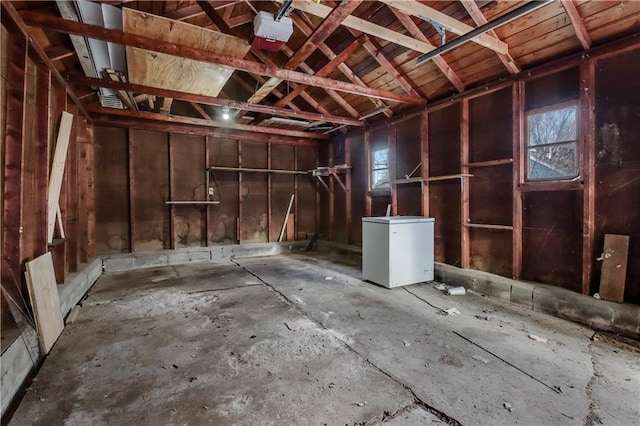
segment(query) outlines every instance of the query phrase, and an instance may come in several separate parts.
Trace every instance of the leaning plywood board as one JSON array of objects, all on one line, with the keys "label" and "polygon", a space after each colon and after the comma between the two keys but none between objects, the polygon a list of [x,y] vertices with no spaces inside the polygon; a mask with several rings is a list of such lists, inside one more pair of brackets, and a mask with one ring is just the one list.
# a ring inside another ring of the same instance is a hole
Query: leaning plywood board
[{"label": "leaning plywood board", "polygon": [[31,261],[26,263],[26,278],[28,289],[36,323],[38,337],[43,354],[47,354],[62,332],[64,327],[60,305],[58,292],[51,254],[49,252]]},{"label": "leaning plywood board", "polygon": [[58,203],[63,179],[67,153],[72,126],[73,120],[73,115],[65,111],[62,116],[57,139],[48,189],[48,243],[52,242],[57,213],[59,208]]},{"label": "leaning plywood board", "polygon": [[603,262],[599,292],[602,299],[622,303],[624,299],[624,295],[627,267],[627,263],[629,243],[629,236],[622,235],[606,234],[604,243]]},{"label": "leaning plywood board", "polygon": [[[217,65],[127,46],[127,59],[130,82],[149,86],[210,96],[217,96],[233,72],[232,68]],[[243,39],[189,24],[125,8],[123,8],[124,32],[156,39],[160,43],[177,44],[237,58],[243,58],[250,49],[249,43]]]}]

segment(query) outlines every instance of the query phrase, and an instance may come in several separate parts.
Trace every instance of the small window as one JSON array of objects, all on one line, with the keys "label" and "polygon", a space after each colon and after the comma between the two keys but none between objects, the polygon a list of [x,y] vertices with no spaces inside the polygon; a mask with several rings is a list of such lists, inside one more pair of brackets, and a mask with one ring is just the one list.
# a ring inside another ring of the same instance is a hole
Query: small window
[{"label": "small window", "polygon": [[371,190],[387,189],[390,187],[389,174],[388,149],[380,149],[372,152],[371,171]]},{"label": "small window", "polygon": [[527,114],[527,145],[526,149],[527,161],[527,180],[535,181],[550,180],[569,180],[575,178],[579,175],[577,137],[577,109],[575,104],[568,106],[557,107],[551,109],[547,108],[540,112],[532,111]]}]

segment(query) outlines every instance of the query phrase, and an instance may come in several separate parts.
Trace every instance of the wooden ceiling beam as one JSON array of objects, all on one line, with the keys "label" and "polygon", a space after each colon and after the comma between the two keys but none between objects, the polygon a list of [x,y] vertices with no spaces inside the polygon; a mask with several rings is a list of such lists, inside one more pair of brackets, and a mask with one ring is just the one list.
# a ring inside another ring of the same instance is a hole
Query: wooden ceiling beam
[{"label": "wooden ceiling beam", "polygon": [[392,62],[386,58],[382,52],[382,47],[375,41],[367,37],[363,45],[363,46],[367,51],[378,63],[386,72],[392,76],[405,91],[408,94],[412,96],[422,97],[408,80],[408,79],[404,77]]},{"label": "wooden ceiling beam", "polygon": [[[427,53],[435,49],[434,47],[421,41],[373,23],[358,17],[350,15],[343,21],[342,25],[361,32],[422,53]],[[317,4],[309,0],[294,0],[293,4],[294,8],[318,17],[325,18],[331,12],[331,8],[322,4]],[[274,0],[280,4],[283,0]]]},{"label": "wooden ceiling beam", "polygon": [[424,99],[373,88],[363,87],[342,81],[310,75],[296,71],[271,67],[240,58],[235,58],[187,46],[165,43],[159,43],[154,39],[92,25],[62,19],[54,16],[30,12],[23,12],[20,16],[32,26],[38,26],[53,31],[78,35],[149,50],[185,58],[227,66],[231,68],[257,74],[324,88],[330,88],[338,91],[404,103],[420,105],[425,103]]},{"label": "wooden ceiling beam", "polygon": [[198,103],[194,102],[189,102],[190,104],[199,115],[204,119],[209,120],[213,120],[211,117]]},{"label": "wooden ceiling beam", "polygon": [[[341,72],[353,83],[365,87],[367,86],[348,65],[344,61],[337,66]],[[292,14],[291,16],[294,24],[305,36],[309,37],[312,32],[312,30],[302,18],[297,14]],[[319,44],[319,50],[331,61],[337,56],[330,47],[323,42]],[[367,98],[379,109],[385,108],[384,113],[387,117],[391,117],[393,113],[383,102],[375,98]]]},{"label": "wooden ceiling beam", "polygon": [[236,123],[187,117],[172,115],[168,115],[151,112],[125,110],[114,108],[107,108],[94,105],[90,105],[86,107],[90,113],[111,116],[118,116],[136,119],[194,125],[208,127],[222,128],[241,131],[290,137],[322,140],[327,139],[326,135],[316,133],[265,127],[259,126],[253,126]]},{"label": "wooden ceiling beam", "polygon": [[572,0],[560,0],[564,8],[564,9],[570,20],[574,29],[575,33],[581,44],[584,50],[588,50],[591,46],[592,42],[591,38],[580,16],[575,4]]},{"label": "wooden ceiling beam", "polygon": [[46,54],[52,62],[55,62],[75,55],[75,50],[70,49],[63,45],[59,45],[55,46],[52,46],[44,49]]},{"label": "wooden ceiling beam", "polygon": [[[305,42],[284,65],[283,68],[294,70],[300,66],[317,48],[319,44],[323,42],[362,2],[362,0],[351,0],[342,3],[335,7],[315,29]],[[272,78],[251,97],[247,102],[258,103],[264,99],[271,91],[275,87],[280,84],[281,80]]]},{"label": "wooden ceiling beam", "polygon": [[[218,13],[213,8],[209,2],[205,0],[200,0],[198,3],[209,17],[214,24],[219,26],[225,32],[234,35],[239,36],[236,31],[231,29]],[[268,94],[274,92],[276,88],[282,81],[281,79],[271,78],[258,89],[252,92],[252,96],[248,100],[249,103],[258,103],[264,99]],[[348,112],[352,117],[356,118],[360,116],[358,112],[350,105],[337,93],[330,89],[326,89],[328,95],[332,98]],[[316,101],[307,92],[300,95],[318,112],[329,115],[329,112]],[[271,66],[275,66],[268,57],[252,48],[252,54],[264,63]],[[299,67],[308,74],[313,75],[314,71],[303,61]],[[293,56],[294,52],[285,45],[282,52],[289,57]],[[262,114],[252,121],[253,124],[260,122],[264,117]],[[294,90],[298,88],[295,84],[291,84]],[[281,102],[280,106],[286,105]],[[286,103],[292,105],[291,101]]]},{"label": "wooden ceiling beam", "polygon": [[[403,13],[417,17],[421,19],[427,18],[441,25],[451,32],[458,35],[463,35],[473,30],[474,28],[441,12],[415,0],[398,1],[390,0],[379,0],[382,2],[397,9]],[[503,42],[485,33],[471,39],[471,41],[502,54],[508,53],[508,46]]]},{"label": "wooden ceiling beam", "polygon": [[316,140],[305,138],[295,138],[251,132],[247,132],[230,129],[218,128],[189,124],[162,122],[164,121],[143,120],[105,114],[93,114],[92,118],[95,125],[107,127],[147,130],[168,133],[173,133],[197,135],[207,135],[220,138],[226,138],[251,142],[262,143],[267,143],[279,145],[287,145],[313,147],[317,147],[318,143]]},{"label": "wooden ceiling beam", "polygon": [[[390,6],[389,8],[412,36],[426,43],[431,44],[428,39],[420,29],[411,16],[405,14]],[[460,92],[464,91],[465,85],[459,77],[453,70],[441,55],[432,58],[434,63],[457,90]]]},{"label": "wooden ceiling beam", "polygon": [[[480,9],[475,0],[460,0],[469,15],[478,26],[480,26],[488,23],[488,21]],[[511,55],[508,53],[497,53],[499,58],[506,68],[511,74],[518,74],[521,70]],[[487,34],[498,39],[498,37],[494,30],[489,30]]]},{"label": "wooden ceiling beam", "polygon": [[[203,15],[204,11],[196,4],[194,4],[166,13],[164,17],[175,20],[182,21],[198,16]],[[229,1],[221,0],[219,1],[215,0],[211,0],[213,8],[217,10],[237,3],[243,0],[227,0]]]},{"label": "wooden ceiling beam", "polygon": [[[336,92],[330,89],[325,89],[326,93],[337,103],[350,115],[355,118],[359,118],[360,116],[359,112],[352,107],[349,103]],[[304,62],[299,66],[303,71],[311,75],[316,75],[315,71]],[[285,45],[282,50],[287,56],[291,56],[295,53]],[[305,100],[312,97],[308,93],[303,91],[300,95]],[[314,99],[315,104],[319,105]],[[294,90],[298,88],[295,86]]]},{"label": "wooden ceiling beam", "polygon": [[[325,76],[329,74],[341,63],[349,56],[353,54],[360,46],[360,40],[356,40],[339,54],[335,59],[331,61],[316,73],[314,75]],[[309,86],[304,85],[300,85],[273,105],[277,107],[282,107],[303,93]],[[266,117],[257,117],[252,123],[256,124]],[[359,113],[356,111],[347,103],[354,112],[355,113],[354,117],[358,117]]]},{"label": "wooden ceiling beam", "polygon": [[85,117],[90,118],[83,105],[63,78],[38,41],[31,33],[25,22],[12,3],[7,1],[2,1],[0,4],[3,18],[8,18],[15,26],[20,33],[29,40],[31,47],[39,59],[51,72],[54,79],[63,86],[67,94]]},{"label": "wooden ceiling beam", "polygon": [[193,94],[176,91],[117,81],[87,77],[82,75],[66,74],[65,77],[70,83],[87,86],[108,88],[118,90],[124,90],[131,93],[152,95],[208,105],[221,106],[226,105],[231,108],[286,117],[296,118],[314,121],[323,121],[346,125],[357,126],[364,125],[361,121],[343,117],[301,111],[297,111],[287,108],[281,108],[265,105],[259,105],[219,98]]}]

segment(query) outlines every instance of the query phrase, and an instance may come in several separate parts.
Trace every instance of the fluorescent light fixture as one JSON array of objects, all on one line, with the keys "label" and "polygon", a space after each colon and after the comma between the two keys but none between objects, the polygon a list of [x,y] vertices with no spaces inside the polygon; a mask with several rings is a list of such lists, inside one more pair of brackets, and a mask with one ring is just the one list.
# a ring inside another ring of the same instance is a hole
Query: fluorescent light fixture
[{"label": "fluorescent light fixture", "polygon": [[308,121],[295,119],[280,117],[273,117],[272,116],[271,121],[280,123],[296,125],[301,126],[309,126],[311,123]]}]

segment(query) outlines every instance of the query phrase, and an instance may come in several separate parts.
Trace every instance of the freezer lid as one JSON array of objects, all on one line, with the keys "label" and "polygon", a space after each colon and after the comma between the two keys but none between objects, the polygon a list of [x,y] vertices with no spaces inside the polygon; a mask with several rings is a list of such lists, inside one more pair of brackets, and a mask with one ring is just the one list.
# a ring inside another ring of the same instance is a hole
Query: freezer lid
[{"label": "freezer lid", "polygon": [[363,217],[362,222],[374,223],[391,224],[419,223],[423,223],[434,222],[435,220],[434,218],[418,216],[391,216],[389,217]]}]

